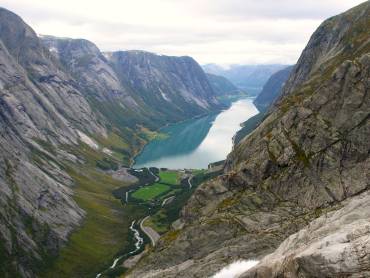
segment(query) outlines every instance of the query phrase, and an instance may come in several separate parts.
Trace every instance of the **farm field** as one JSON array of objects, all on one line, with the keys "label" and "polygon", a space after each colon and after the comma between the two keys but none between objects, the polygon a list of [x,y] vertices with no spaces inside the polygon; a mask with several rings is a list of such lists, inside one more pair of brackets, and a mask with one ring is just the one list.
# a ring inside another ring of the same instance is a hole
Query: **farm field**
[{"label": "farm field", "polygon": [[159,175],[160,181],[160,182],[168,184],[179,184],[179,173],[176,171],[160,171]]},{"label": "farm field", "polygon": [[147,201],[151,200],[166,192],[170,190],[170,186],[163,184],[159,183],[155,183],[152,185],[143,187],[134,192],[131,196],[136,199]]}]

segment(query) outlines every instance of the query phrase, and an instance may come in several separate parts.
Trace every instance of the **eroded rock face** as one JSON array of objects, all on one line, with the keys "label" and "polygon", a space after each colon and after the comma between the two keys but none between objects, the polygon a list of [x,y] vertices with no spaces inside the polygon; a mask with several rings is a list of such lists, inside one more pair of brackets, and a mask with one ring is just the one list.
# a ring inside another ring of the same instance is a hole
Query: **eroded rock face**
[{"label": "eroded rock face", "polygon": [[152,107],[157,107],[161,113],[167,113],[161,110],[161,106],[165,109],[169,109],[172,114],[182,114],[201,113],[213,108],[220,107],[213,90],[205,74],[202,69],[194,59],[190,57],[174,57],[155,54],[143,51],[119,51],[111,53],[108,57],[110,61],[124,84],[138,91],[146,102]]},{"label": "eroded rock face", "polygon": [[370,193],[368,191],[360,195],[346,200],[341,203],[342,208],[324,215],[313,221],[304,228],[289,237],[271,254],[265,257],[257,266],[245,273],[242,277],[264,277],[268,278],[277,277],[370,277]]},{"label": "eroded rock face", "polygon": [[52,153],[49,148],[39,142],[49,142],[49,147],[64,144],[77,144],[79,140],[78,130],[82,130],[86,133],[105,133],[105,128],[98,124],[89,105],[68,74],[63,71],[58,63],[42,45],[33,30],[14,14],[4,9],[0,9],[0,151],[0,230],[1,274],[10,275],[20,274],[25,277],[33,277],[35,269],[42,266],[42,261],[49,255],[56,255],[61,245],[65,243],[70,232],[80,224],[84,214],[72,198],[72,180],[56,161],[57,153]]},{"label": "eroded rock face", "polygon": [[[297,66],[283,92],[283,96],[256,130],[236,145],[226,162],[224,175],[201,185],[183,210],[181,221],[186,224],[182,230],[171,232],[160,241],[153,253],[142,259],[132,273],[131,277],[205,277],[213,274],[227,264],[239,259],[260,259],[272,252],[288,237],[307,226],[311,221],[325,214],[340,208],[343,201],[369,190],[370,170],[369,152],[370,122],[370,48],[368,35],[370,4],[366,2],[342,15],[330,19],[322,24],[312,37]],[[343,264],[351,264],[350,253],[332,250],[332,257],[342,254]],[[354,267],[353,277],[365,277],[368,270]],[[330,269],[334,263],[323,260],[321,268]],[[366,208],[368,199],[360,197],[357,201]],[[366,219],[366,214],[360,214],[359,220],[362,224]],[[366,241],[368,232],[359,227]]]}]

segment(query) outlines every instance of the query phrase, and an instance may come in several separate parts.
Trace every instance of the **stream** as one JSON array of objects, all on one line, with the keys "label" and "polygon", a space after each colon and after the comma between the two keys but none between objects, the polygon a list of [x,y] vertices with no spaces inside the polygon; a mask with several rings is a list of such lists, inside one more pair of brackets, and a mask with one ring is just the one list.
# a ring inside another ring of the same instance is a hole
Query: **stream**
[{"label": "stream", "polygon": [[[114,260],[112,266],[111,264],[110,269],[112,269],[116,267],[118,262],[123,258],[126,256],[128,257],[134,254],[141,249],[142,246],[144,242],[144,240],[140,235],[140,234],[139,230],[134,227],[136,220],[135,220],[131,222],[130,230],[134,233],[135,243],[135,249],[123,255],[121,255]],[[97,278],[101,277],[102,273],[100,273],[96,275],[96,278]]]}]

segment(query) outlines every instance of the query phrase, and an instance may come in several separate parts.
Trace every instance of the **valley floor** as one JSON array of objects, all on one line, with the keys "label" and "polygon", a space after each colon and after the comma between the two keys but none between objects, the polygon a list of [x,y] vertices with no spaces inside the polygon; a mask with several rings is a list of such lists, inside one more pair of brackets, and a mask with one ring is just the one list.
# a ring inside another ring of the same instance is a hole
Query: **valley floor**
[{"label": "valley floor", "polygon": [[[47,271],[43,273],[42,277],[94,277],[100,272],[100,277],[116,277],[128,270],[123,265],[127,265],[126,260],[145,250],[145,246],[154,245],[160,236],[171,229],[171,225],[179,216],[179,212],[197,186],[203,181],[215,175],[204,170],[171,170],[152,168],[145,168],[138,170],[126,168],[108,172],[90,171],[86,168],[83,173],[70,169],[70,175],[76,180],[75,197],[78,204],[88,213],[81,227],[71,235],[69,243],[61,250],[60,255],[56,258]],[[134,228],[139,231],[143,242],[137,251],[135,245],[137,239],[131,225],[135,221]]]}]

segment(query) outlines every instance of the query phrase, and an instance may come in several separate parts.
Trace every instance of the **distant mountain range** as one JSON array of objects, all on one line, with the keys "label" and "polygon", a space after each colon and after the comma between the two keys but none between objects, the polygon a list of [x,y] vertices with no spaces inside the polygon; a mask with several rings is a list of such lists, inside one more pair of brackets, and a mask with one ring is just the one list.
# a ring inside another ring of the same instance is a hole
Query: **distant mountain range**
[{"label": "distant mountain range", "polygon": [[287,81],[294,66],[289,66],[273,74],[264,85],[262,91],[258,95],[253,102],[258,109],[260,113],[250,118],[242,124],[242,127],[237,133],[234,137],[234,143],[237,144],[247,135],[253,131],[264,118],[269,108],[280,96],[286,81]]},{"label": "distant mountain range", "polygon": [[271,75],[280,70],[288,66],[286,65],[277,64],[265,65],[232,65],[227,68],[225,68],[216,64],[207,64],[202,66],[205,72],[225,77],[238,87],[239,89],[244,90],[251,95],[258,95],[264,85]]}]

